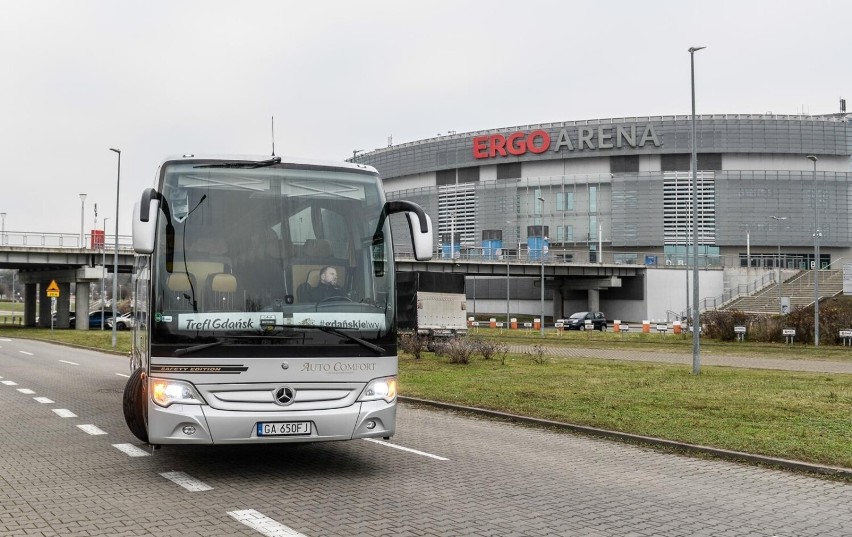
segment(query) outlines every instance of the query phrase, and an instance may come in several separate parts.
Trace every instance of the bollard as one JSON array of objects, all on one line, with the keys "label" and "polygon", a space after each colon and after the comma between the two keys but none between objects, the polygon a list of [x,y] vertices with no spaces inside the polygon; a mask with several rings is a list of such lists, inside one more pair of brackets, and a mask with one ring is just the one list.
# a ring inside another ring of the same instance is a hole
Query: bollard
[{"label": "bollard", "polygon": [[681,322],[679,321],[674,321],[673,324],[673,333],[676,334],[680,334],[682,333],[682,329]]},{"label": "bollard", "polygon": [[496,323],[496,318],[490,318],[489,323],[490,328],[496,328],[497,322]]},{"label": "bollard", "polygon": [[510,318],[510,328],[513,329],[517,329],[518,327],[517,318]]},{"label": "bollard", "polygon": [[648,320],[643,320],[642,323],[642,332],[645,333],[650,333],[650,321]]},{"label": "bollard", "polygon": [[620,331],[620,325],[621,321],[619,320],[614,320],[613,323],[613,332],[615,333],[619,333]]},{"label": "bollard", "polygon": [[533,321],[533,329],[538,330],[540,329],[541,325],[541,319],[539,318],[535,318]]}]

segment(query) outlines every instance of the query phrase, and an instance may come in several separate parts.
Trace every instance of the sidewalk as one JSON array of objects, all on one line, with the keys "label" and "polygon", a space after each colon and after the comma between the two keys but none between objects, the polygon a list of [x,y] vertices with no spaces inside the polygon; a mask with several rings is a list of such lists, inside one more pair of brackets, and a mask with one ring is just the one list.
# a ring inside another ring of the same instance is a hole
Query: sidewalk
[{"label": "sidewalk", "polygon": [[[746,356],[716,355],[703,352],[700,357],[702,366],[717,366],[811,372],[852,374],[852,350],[848,362],[788,359],[777,359]],[[545,341],[542,345],[545,355],[557,357],[656,362],[687,365],[692,366],[692,352],[671,352],[656,350],[643,351],[635,349],[627,350],[588,348],[569,346],[548,346]],[[509,353],[533,353],[533,345],[509,345]]]}]

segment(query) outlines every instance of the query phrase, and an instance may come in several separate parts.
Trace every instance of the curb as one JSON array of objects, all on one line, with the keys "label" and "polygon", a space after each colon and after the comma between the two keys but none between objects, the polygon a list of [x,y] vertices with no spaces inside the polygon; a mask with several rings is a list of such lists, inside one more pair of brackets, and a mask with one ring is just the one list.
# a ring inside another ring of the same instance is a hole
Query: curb
[{"label": "curb", "polygon": [[852,480],[852,469],[839,467],[827,466],[798,461],[715,448],[626,433],[604,429],[518,415],[496,411],[398,395],[400,401],[448,410],[452,410],[542,427],[551,427],[596,437],[671,449],[686,453],[698,453],[712,456],[721,459],[742,462],[747,462],[799,472],[811,473]]}]

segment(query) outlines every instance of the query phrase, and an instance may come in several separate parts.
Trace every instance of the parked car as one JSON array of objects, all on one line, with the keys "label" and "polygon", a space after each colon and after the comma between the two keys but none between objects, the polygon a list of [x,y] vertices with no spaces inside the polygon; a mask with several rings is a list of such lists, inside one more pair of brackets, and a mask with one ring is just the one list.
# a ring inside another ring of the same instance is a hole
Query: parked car
[{"label": "parked car", "polygon": [[[102,319],[100,310],[89,314],[89,329],[100,329],[102,325]],[[112,317],[112,311],[103,311],[103,318],[108,319]],[[70,328],[76,328],[76,319],[71,317],[70,322]]]},{"label": "parked car", "polygon": [[[133,312],[128,312],[119,316],[116,320],[116,330],[125,330],[133,328],[137,322],[144,322],[144,312],[136,312],[135,317]],[[107,328],[111,329],[113,324],[113,319],[109,317],[106,321]]]},{"label": "parked car", "polygon": [[569,318],[563,321],[565,329],[572,330],[585,330],[589,328],[602,331],[607,331],[607,321],[604,312],[583,312],[573,313]]}]

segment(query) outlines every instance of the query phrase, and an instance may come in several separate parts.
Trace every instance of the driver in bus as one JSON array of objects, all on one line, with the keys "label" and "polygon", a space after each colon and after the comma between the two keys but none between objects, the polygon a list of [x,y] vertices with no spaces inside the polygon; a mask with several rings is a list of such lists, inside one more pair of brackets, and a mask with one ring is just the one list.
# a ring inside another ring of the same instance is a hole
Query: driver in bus
[{"label": "driver in bus", "polygon": [[338,284],[338,279],[337,271],[334,267],[326,266],[320,269],[319,282],[315,291],[314,295],[317,301],[322,301],[329,298],[343,296],[343,292],[341,288]]}]

